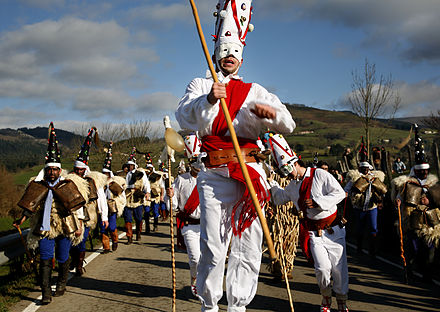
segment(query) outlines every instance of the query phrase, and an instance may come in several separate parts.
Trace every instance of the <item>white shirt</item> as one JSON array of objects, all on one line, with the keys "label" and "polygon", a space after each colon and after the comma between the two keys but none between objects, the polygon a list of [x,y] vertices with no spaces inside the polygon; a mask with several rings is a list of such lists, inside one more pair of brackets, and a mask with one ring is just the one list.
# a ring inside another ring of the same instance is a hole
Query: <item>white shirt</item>
[{"label": "white shirt", "polygon": [[[143,173],[142,179],[143,185],[143,186],[142,190],[145,194],[150,193],[151,189],[150,188],[150,183],[146,174],[142,171],[139,171]],[[130,185],[129,183],[133,174],[134,173],[138,170],[135,169],[127,173],[126,180],[127,189],[134,188],[134,185]]]},{"label": "white shirt", "polygon": [[[173,206],[173,210],[179,208],[179,210],[183,211],[186,203],[192,192],[196,186],[197,182],[197,178],[192,176],[188,171],[178,176],[173,184],[174,191],[174,195],[172,201]],[[200,219],[200,204],[196,209],[189,217],[196,219]],[[167,194],[165,202],[169,205],[169,200]]]},{"label": "white shirt", "polygon": [[[238,137],[252,139],[256,140],[262,128],[269,128],[275,132],[286,133],[290,133],[295,129],[296,125],[290,113],[285,106],[275,95],[270,93],[264,88],[256,83],[252,83],[250,90],[238,113],[232,123]],[[208,102],[207,97],[213,84],[213,80],[210,76],[205,79],[201,78],[196,78],[190,82],[186,89],[185,93],[180,101],[175,114],[177,120],[182,129],[189,129],[195,131],[199,131],[201,137],[212,134],[212,123],[219,113],[220,107],[220,101],[213,105]],[[276,119],[260,118],[250,111],[255,107],[255,104],[265,104],[270,106],[276,110]],[[232,77],[241,79],[240,77],[231,75],[224,77],[221,72],[217,74],[220,82],[225,83],[230,81]],[[229,136],[229,131],[224,135]]]},{"label": "white shirt", "polygon": [[108,221],[108,210],[107,197],[106,195],[103,187],[97,189],[97,193],[98,197],[97,202],[98,210],[101,215],[102,222],[103,221]]},{"label": "white shirt", "polygon": [[[312,183],[311,192],[311,199],[320,207],[316,208],[307,209],[307,218],[315,220],[321,220],[335,213],[337,209],[337,204],[345,198],[345,193],[341,186],[338,182],[331,174],[324,170],[317,168],[315,172]],[[276,181],[271,181],[271,188],[272,200],[275,205],[281,205],[291,200],[299,212],[299,207],[298,202],[300,195],[299,191],[302,184],[302,180],[298,182],[292,180],[283,190]],[[307,168],[304,177],[310,177],[310,168]]]}]

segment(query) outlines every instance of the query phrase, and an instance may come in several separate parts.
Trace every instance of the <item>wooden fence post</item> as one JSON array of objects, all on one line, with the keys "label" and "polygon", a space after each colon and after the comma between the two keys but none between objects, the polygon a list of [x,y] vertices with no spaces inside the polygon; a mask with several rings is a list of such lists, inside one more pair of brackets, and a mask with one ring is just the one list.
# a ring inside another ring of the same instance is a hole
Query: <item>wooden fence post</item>
[{"label": "wooden fence post", "polygon": [[386,167],[385,165],[386,170],[386,174],[388,178],[388,180],[391,184],[392,176],[391,163],[391,159],[389,151],[387,151],[385,152],[386,158]]},{"label": "wooden fence post", "polygon": [[440,175],[440,163],[439,156],[438,145],[434,142],[432,147],[432,151],[433,157],[434,167],[436,168],[437,174],[438,175]]},{"label": "wooden fence post", "polygon": [[411,150],[409,145],[406,145],[408,154],[408,160],[409,168],[411,169],[413,166],[413,160]]}]

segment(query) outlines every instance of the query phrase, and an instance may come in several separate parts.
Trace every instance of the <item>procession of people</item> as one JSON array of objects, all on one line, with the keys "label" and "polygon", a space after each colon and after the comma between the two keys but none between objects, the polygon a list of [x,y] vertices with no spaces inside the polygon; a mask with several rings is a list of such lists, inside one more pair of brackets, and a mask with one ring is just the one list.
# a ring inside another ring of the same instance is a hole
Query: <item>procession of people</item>
[{"label": "procession of people", "polygon": [[[419,134],[416,130],[416,164],[409,175],[396,177],[387,188],[384,173],[374,168],[363,144],[357,164],[350,149],[346,149],[344,156],[350,160],[350,169],[344,176],[331,170],[329,163],[322,161],[309,165],[290,147],[286,139],[296,129],[295,116],[276,96],[257,83],[247,83],[239,74],[242,65],[246,35],[252,27],[250,23],[252,11],[251,0],[234,1],[224,0],[217,3],[213,59],[217,78],[209,72],[205,78],[195,78],[187,86],[176,108],[175,117],[181,129],[192,132],[183,138],[188,169],[180,168],[178,175],[155,168],[151,155],[145,155],[145,169],[137,158],[140,154],[134,146],[120,172],[113,174],[112,167],[113,142],[108,143],[101,172],[91,171],[89,165],[90,147],[98,129],[91,127],[70,172],[62,169],[54,125],[50,124],[49,142],[44,168],[29,183],[18,205],[23,209],[23,217],[13,223],[18,226],[31,217],[31,228],[27,244],[40,252],[40,282],[43,304],[49,304],[56,297],[65,294],[69,269],[79,276],[86,274],[83,267],[88,236],[97,226],[104,253],[118,252],[117,218],[124,218],[126,241],[129,245],[158,230],[159,218],[176,217],[178,247],[186,250],[188,257],[189,285],[193,296],[201,302],[201,311],[218,312],[219,302],[225,290],[228,312],[244,312],[256,295],[264,245],[263,241],[265,224],[256,209],[279,205],[292,202],[294,208],[290,213],[299,219],[298,237],[301,250],[314,270],[321,297],[316,311],[329,312],[335,296],[337,312],[349,312],[349,278],[347,257],[345,204],[350,201],[355,217],[357,250],[361,255],[365,238],[369,244],[369,255],[377,256],[378,210],[391,208],[399,217],[395,224],[402,234],[402,248],[409,274],[421,269],[425,281],[432,281],[432,270],[440,242],[440,189],[437,177],[430,173]],[[54,257],[57,261],[59,274],[55,294],[49,289]],[[400,175],[406,168],[399,158],[395,168]],[[274,177],[276,173],[287,181],[283,188]],[[391,193],[393,207],[385,207],[386,196]],[[223,113],[222,100],[226,104],[231,120]],[[239,145],[242,157],[237,157],[235,144]],[[174,182],[170,188],[164,181],[173,178]],[[243,165],[249,174],[242,173]],[[254,195],[260,206],[255,205]],[[262,143],[259,137],[267,138]]]}]

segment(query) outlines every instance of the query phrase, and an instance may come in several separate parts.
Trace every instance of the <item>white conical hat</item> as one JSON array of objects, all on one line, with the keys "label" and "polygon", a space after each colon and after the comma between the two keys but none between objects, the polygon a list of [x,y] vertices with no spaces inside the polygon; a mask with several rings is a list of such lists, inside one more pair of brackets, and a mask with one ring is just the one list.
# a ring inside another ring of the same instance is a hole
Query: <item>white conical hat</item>
[{"label": "white conical hat", "polygon": [[192,134],[185,136],[184,141],[185,149],[185,153],[188,159],[191,159],[198,156],[200,154],[201,142],[197,135],[198,134]]},{"label": "white conical hat", "polygon": [[286,176],[293,170],[292,167],[294,162],[298,160],[296,153],[292,150],[287,142],[281,134],[267,133],[266,132],[265,136],[268,142],[272,152],[275,161],[282,174]]},{"label": "white conical hat", "polygon": [[232,54],[236,58],[240,61],[242,60],[242,53],[248,31],[253,31],[253,25],[249,24],[252,12],[252,0],[220,0],[216,7],[217,11],[213,15],[217,17],[215,28],[216,31],[214,36],[215,46],[215,55],[217,60]]}]

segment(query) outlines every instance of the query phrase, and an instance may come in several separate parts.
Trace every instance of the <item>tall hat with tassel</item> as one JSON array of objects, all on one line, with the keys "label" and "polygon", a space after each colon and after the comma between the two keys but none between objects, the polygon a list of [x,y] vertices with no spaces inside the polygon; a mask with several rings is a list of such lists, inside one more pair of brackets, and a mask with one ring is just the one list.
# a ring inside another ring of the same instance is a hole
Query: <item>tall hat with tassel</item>
[{"label": "tall hat with tassel", "polygon": [[112,148],[113,142],[111,141],[107,150],[106,157],[104,161],[102,172],[105,173],[111,173],[112,171],[111,167],[112,159]]},{"label": "tall hat with tassel", "polygon": [[417,124],[414,124],[415,134],[415,164],[414,169],[416,170],[429,169],[430,167],[429,163],[426,161],[426,157],[422,140],[420,136],[419,135],[419,128]]},{"label": "tall hat with tassel", "polygon": [[153,162],[151,157],[151,153],[147,152],[149,153],[145,153],[146,167],[147,168],[154,168]]},{"label": "tall hat with tassel", "polygon": [[359,166],[360,168],[363,167],[369,168],[371,170],[373,169],[372,165],[368,162],[368,154],[366,146],[364,142],[364,139],[362,135],[361,139],[361,143],[360,148],[358,153],[359,157]]},{"label": "tall hat with tassel", "polygon": [[198,134],[190,134],[186,136],[185,135],[184,141],[185,149],[185,153],[190,163],[194,162],[198,159],[197,158],[200,153],[201,145],[202,145],[200,140],[197,135]]},{"label": "tall hat with tassel", "polygon": [[84,142],[78,154],[77,158],[74,163],[74,167],[79,168],[84,168],[89,169],[88,164],[90,153],[90,148],[92,143],[93,137],[95,140],[95,144],[97,141],[97,131],[96,127],[91,127],[89,130]]},{"label": "tall hat with tassel", "polygon": [[136,161],[135,154],[136,156],[136,147],[133,147],[130,155],[126,163],[128,165],[133,165],[137,166]]},{"label": "tall hat with tassel", "polygon": [[61,168],[60,153],[59,149],[58,148],[58,143],[53,122],[51,122],[49,126],[48,145],[48,147],[45,158],[45,168],[48,167],[56,167]]},{"label": "tall hat with tassel", "polygon": [[278,168],[281,175],[286,176],[293,171],[293,166],[295,162],[299,159],[295,152],[291,149],[285,138],[280,134],[276,134],[272,132],[267,132],[264,136],[264,140],[266,141],[270,148],[272,152],[274,160]]},{"label": "tall hat with tassel", "polygon": [[237,60],[241,61],[246,38],[248,31],[252,32],[254,27],[250,23],[252,12],[252,0],[220,0],[217,4],[214,14],[216,18],[214,41],[215,43],[215,51],[214,53],[217,61],[229,55],[233,55]]}]

